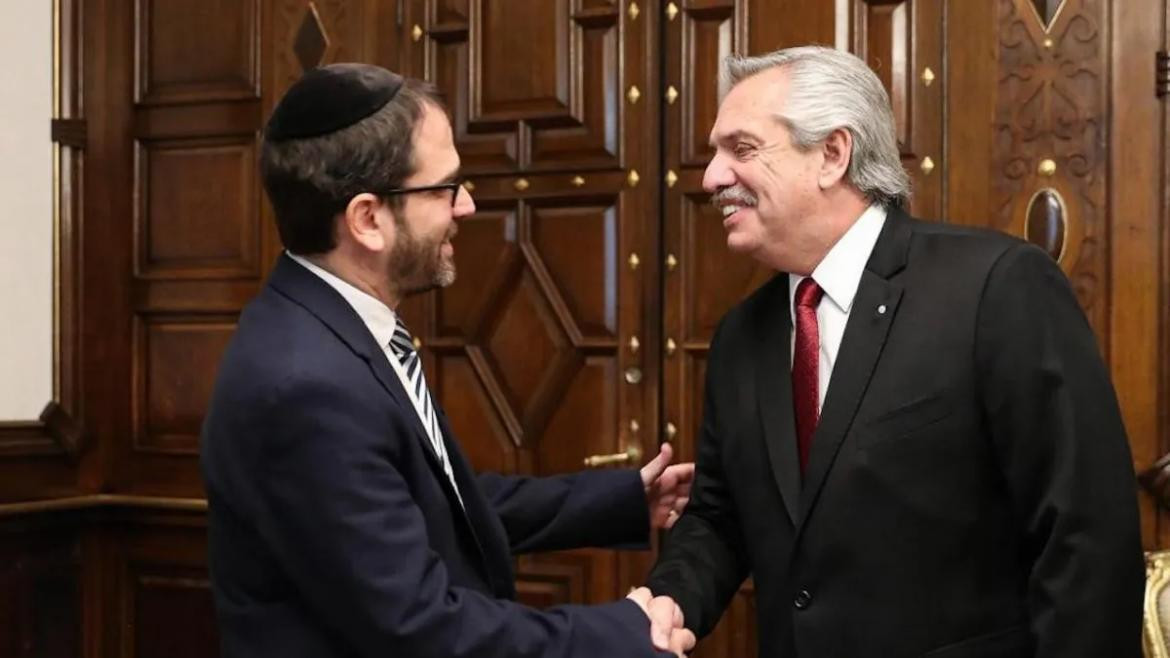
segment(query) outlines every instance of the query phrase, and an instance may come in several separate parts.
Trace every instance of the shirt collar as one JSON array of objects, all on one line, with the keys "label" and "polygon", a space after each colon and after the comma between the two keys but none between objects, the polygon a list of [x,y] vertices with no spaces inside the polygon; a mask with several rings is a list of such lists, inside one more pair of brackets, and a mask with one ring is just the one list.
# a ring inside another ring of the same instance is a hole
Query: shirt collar
[{"label": "shirt collar", "polygon": [[[871,204],[829,251],[812,273],[812,277],[824,291],[826,296],[843,312],[848,313],[851,308],[863,271],[885,222],[887,211],[880,203]],[[789,274],[789,296],[791,309],[797,285],[805,276]]]},{"label": "shirt collar", "polygon": [[357,313],[379,345],[384,348],[389,344],[398,322],[396,313],[381,301],[303,257],[286,251],[290,258],[316,275],[338,292]]}]

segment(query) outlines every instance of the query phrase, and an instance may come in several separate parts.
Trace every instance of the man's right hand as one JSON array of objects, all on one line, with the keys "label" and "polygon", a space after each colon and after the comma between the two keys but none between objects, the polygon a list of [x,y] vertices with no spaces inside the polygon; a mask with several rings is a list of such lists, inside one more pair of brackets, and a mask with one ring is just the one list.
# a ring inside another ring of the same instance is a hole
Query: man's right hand
[{"label": "man's right hand", "polygon": [[664,596],[654,597],[648,588],[641,587],[631,591],[627,598],[637,603],[651,620],[651,639],[655,648],[672,652],[680,658],[684,658],[685,654],[693,649],[696,643],[696,639],[693,633],[684,627],[684,617],[680,607],[669,597]]}]

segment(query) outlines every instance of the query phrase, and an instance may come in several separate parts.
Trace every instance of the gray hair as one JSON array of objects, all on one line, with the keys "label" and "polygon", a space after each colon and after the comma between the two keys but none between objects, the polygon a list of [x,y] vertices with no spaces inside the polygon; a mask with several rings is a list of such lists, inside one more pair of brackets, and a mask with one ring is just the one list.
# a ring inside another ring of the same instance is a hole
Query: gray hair
[{"label": "gray hair", "polygon": [[724,59],[719,88],[726,90],[748,77],[770,69],[783,67],[788,73],[790,85],[784,107],[776,109],[776,118],[788,128],[794,147],[805,150],[826,139],[835,129],[846,129],[852,134],[853,146],[846,177],[872,202],[878,202],[888,207],[906,205],[910,195],[910,179],[901,163],[892,111],[888,95],[875,73],[860,59],[849,53],[822,46],[804,46],[780,50],[757,57],[730,56]]}]

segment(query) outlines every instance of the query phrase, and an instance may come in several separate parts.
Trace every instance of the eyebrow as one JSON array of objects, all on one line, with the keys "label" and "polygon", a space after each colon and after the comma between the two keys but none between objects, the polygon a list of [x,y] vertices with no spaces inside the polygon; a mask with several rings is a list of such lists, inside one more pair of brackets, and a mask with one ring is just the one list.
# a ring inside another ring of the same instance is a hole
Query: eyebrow
[{"label": "eyebrow", "polygon": [[441,179],[438,184],[444,184],[456,182],[461,180],[462,176],[461,171],[461,167],[457,167],[446,176]]},{"label": "eyebrow", "polygon": [[758,144],[763,141],[760,137],[746,130],[740,129],[719,137],[711,136],[708,143],[710,147],[715,147],[717,143],[729,143],[744,140],[750,141]]}]

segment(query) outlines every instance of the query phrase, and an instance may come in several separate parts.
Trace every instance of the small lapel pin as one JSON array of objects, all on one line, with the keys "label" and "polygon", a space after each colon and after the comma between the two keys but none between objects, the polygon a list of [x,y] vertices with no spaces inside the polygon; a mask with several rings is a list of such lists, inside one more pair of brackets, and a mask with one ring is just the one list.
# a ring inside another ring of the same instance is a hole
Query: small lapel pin
[{"label": "small lapel pin", "polygon": [[887,306],[884,304],[882,304],[877,307],[877,312],[880,316],[885,314],[887,310]]}]

